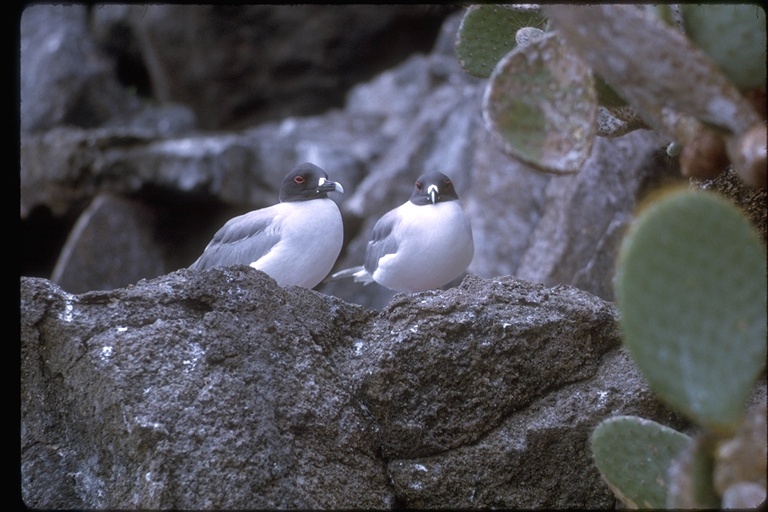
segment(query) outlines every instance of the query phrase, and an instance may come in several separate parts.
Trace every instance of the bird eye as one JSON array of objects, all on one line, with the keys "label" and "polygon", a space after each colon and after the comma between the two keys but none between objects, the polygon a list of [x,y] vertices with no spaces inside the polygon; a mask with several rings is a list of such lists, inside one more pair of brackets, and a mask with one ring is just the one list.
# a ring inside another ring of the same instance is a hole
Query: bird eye
[{"label": "bird eye", "polygon": [[421,191],[423,187],[422,183],[418,181],[416,181],[415,186],[418,191]]},{"label": "bird eye", "polygon": [[304,184],[306,180],[305,179],[303,176],[299,175],[293,178],[295,179],[293,180],[296,184],[300,185]]}]

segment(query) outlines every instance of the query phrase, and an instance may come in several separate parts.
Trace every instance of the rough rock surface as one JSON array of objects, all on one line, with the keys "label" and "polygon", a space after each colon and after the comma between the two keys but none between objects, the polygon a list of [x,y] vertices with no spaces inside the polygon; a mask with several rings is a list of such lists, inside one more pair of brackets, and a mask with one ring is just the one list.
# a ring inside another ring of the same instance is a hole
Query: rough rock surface
[{"label": "rough rock surface", "polygon": [[[336,341],[336,323],[345,324],[365,314],[357,307],[337,307],[337,313],[327,309],[334,300],[301,289],[284,291],[263,274],[244,268],[212,273],[184,271],[119,291],[71,296],[44,280],[24,280],[22,332],[23,475],[25,503],[42,508],[225,508],[336,508],[353,505],[370,508],[388,508],[394,495],[387,483],[384,461],[378,459],[375,427],[326,356],[317,336]],[[58,480],[58,491],[53,493],[47,483]]]},{"label": "rough rock surface", "polygon": [[21,278],[22,497],[31,508],[251,508],[538,507],[611,507],[613,499],[591,462],[587,436],[602,418],[619,413],[637,414],[673,425],[680,424],[654,398],[619,347],[614,306],[576,288],[533,285],[510,277],[485,280],[470,275],[455,289],[397,296],[381,313],[303,288],[281,288],[267,275],[244,266],[202,271],[182,270],[125,288],[71,295],[44,278]]},{"label": "rough rock surface", "polygon": [[382,426],[381,435],[385,456],[413,458],[440,453],[464,444],[474,443],[512,411],[524,408],[549,390],[593,376],[603,354],[618,345],[619,338],[615,323],[615,311],[611,305],[585,292],[566,287],[546,288],[509,278],[496,278],[486,281],[469,275],[461,285],[446,292],[425,293],[417,297],[400,294],[382,312],[383,321],[373,325],[356,361],[361,367],[354,372],[360,382],[359,395]]}]

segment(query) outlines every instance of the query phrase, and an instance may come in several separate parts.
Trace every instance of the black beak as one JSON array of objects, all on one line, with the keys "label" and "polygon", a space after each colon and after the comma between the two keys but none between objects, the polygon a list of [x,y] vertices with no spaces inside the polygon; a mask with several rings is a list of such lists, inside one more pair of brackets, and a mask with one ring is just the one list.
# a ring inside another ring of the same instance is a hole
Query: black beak
[{"label": "black beak", "polygon": [[439,190],[437,186],[433,184],[429,186],[427,190],[427,194],[432,204],[436,204],[439,194]]},{"label": "black beak", "polygon": [[335,192],[344,193],[344,190],[341,184],[336,182],[330,181],[324,178],[320,178],[318,185],[315,190],[319,193]]}]

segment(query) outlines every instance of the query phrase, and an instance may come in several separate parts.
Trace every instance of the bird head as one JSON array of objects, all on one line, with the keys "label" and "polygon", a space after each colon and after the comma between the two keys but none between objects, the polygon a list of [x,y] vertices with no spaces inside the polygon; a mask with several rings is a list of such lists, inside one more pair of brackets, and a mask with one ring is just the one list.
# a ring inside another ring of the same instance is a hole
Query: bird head
[{"label": "bird head", "polygon": [[447,176],[439,172],[430,172],[422,175],[416,180],[410,200],[414,205],[427,205],[445,201],[458,200],[458,197],[452,182]]},{"label": "bird head", "polygon": [[280,190],[279,202],[302,201],[321,198],[326,198],[328,192],[344,192],[343,187],[339,183],[329,180],[326,172],[319,167],[310,163],[303,163],[295,168],[283,179]]}]

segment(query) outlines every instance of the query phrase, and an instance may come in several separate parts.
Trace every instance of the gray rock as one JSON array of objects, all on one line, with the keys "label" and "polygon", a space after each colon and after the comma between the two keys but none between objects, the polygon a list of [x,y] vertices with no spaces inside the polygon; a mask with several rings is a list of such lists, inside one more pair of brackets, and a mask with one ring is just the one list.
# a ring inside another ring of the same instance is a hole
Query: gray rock
[{"label": "gray rock", "polygon": [[[104,194],[96,197],[91,205],[81,216],[65,244],[51,278],[53,282],[72,293],[82,293],[93,290],[107,290],[126,286],[146,277],[155,277],[169,271],[164,266],[165,259],[160,250],[163,245],[156,241],[154,212],[138,202]],[[109,258],[104,255],[114,256]]]},{"label": "gray rock", "polygon": [[585,292],[565,287],[546,288],[507,277],[484,280],[469,275],[459,286],[444,292],[425,292],[417,296],[397,295],[382,312],[385,321],[373,325],[367,342],[359,347],[358,366],[354,371],[360,386],[358,393],[382,427],[381,436],[385,456],[396,458],[414,458],[441,453],[459,446],[474,444],[512,412],[526,407],[551,389],[593,377],[605,352],[621,345],[613,306]]},{"label": "gray rock", "polygon": [[657,186],[659,182],[682,182],[676,163],[663,153],[664,139],[654,132],[640,129],[618,138],[597,138],[590,157],[577,174],[553,177],[547,185],[542,206],[542,216],[536,224],[515,274],[522,279],[542,283],[550,286],[560,283],[573,285],[609,300],[613,300],[613,278],[616,259],[623,234],[635,215],[640,200],[648,191],[650,183]]},{"label": "gray rock", "polygon": [[413,53],[429,51],[443,21],[457,7],[443,6],[305,5],[105,5],[93,10],[94,36],[102,47],[111,48],[117,59],[130,59],[145,66],[152,96],[161,103],[183,103],[192,109],[202,128],[207,130],[242,129],[267,121],[292,116],[316,115],[343,104],[346,91],[355,84],[367,80]]},{"label": "gray rock", "polygon": [[505,416],[500,424],[476,441],[445,452],[419,458],[395,459],[389,462],[388,470],[399,499],[408,508],[591,509],[615,509],[613,494],[605,492],[605,486],[591,459],[590,436],[598,421],[616,414],[651,415],[659,422],[684,428],[682,423],[658,404],[623,349],[615,348],[605,353],[594,375],[589,378],[545,391],[544,395],[529,406]]},{"label": "gray rock", "polygon": [[475,133],[473,144],[474,152],[472,159],[472,188],[463,204],[472,220],[475,245],[475,257],[469,268],[470,272],[485,277],[515,275],[522,259],[528,248],[534,232],[545,210],[545,189],[552,176],[536,171],[522,163],[511,159],[502,152],[491,139],[490,134],[482,129]]},{"label": "gray rock", "polygon": [[202,271],[182,270],[112,291],[69,294],[46,279],[21,277],[21,444],[22,498],[32,508],[316,508],[475,507],[531,508],[539,505],[590,508],[611,503],[611,492],[600,482],[587,445],[589,432],[601,419],[612,414],[633,413],[674,425],[675,419],[655,401],[618,346],[613,306],[571,287],[546,288],[510,278],[486,280],[471,276],[452,291],[399,295],[380,313],[302,288],[281,288],[263,273],[243,266]]},{"label": "gray rock", "polygon": [[21,44],[20,62],[21,126],[22,133],[37,132],[49,129],[57,125],[68,124],[84,127],[97,126],[111,117],[125,114],[129,110],[138,109],[138,100],[127,95],[118,84],[109,60],[99,52],[88,32],[87,23],[87,7],[83,5],[33,5],[26,6],[22,14],[20,26]]},{"label": "gray rock", "polygon": [[[44,279],[22,279],[22,330],[22,446],[23,498],[29,507],[237,509],[268,508],[390,508],[394,494],[387,482],[384,462],[377,455],[376,427],[324,353],[323,343],[343,342],[344,326],[367,317],[363,310],[306,290],[283,290],[264,274],[241,267],[210,272],[182,271],[120,290],[71,296]],[[44,484],[59,478],[57,497]]]}]

